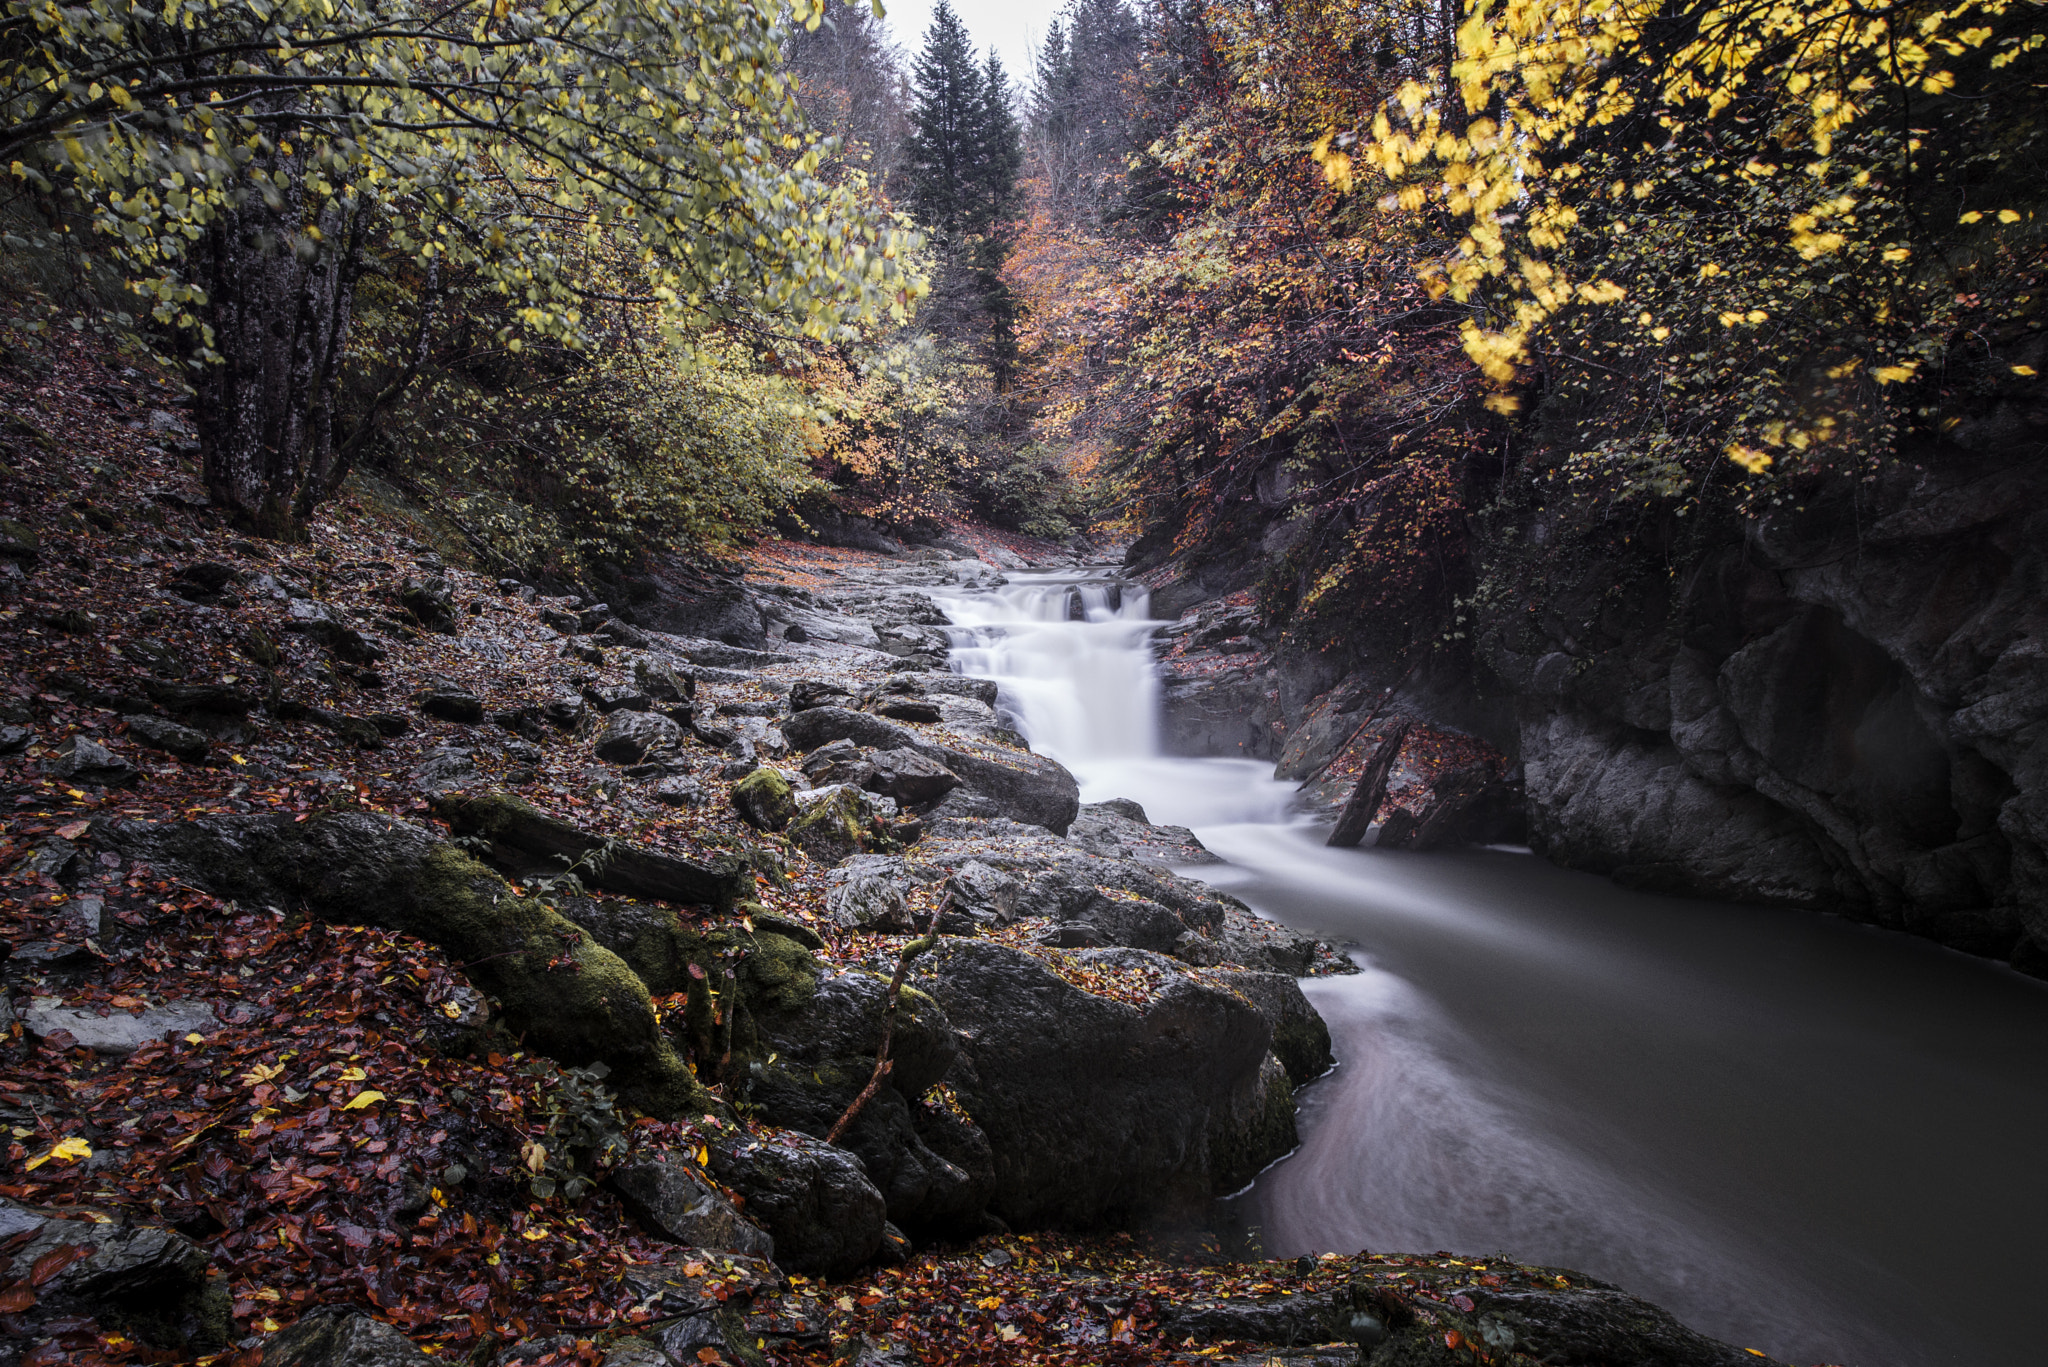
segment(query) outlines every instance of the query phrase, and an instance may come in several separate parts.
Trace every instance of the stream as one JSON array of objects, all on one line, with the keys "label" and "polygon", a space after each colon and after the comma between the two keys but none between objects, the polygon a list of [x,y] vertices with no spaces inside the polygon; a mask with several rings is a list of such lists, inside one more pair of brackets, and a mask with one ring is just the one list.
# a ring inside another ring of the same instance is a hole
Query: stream
[{"label": "stream", "polygon": [[1166,758],[1157,753],[1159,695],[1145,590],[1096,574],[1013,573],[1006,588],[941,600],[954,623],[954,668],[995,680],[1019,731],[1078,776],[1084,801],[1133,797],[1156,822],[1189,825],[1226,864],[1186,869],[1288,926],[1347,944],[1362,973],[1302,982],[1330,1026],[1338,1068],[1299,1093],[1301,1145],[1232,1202],[1266,1254],[1440,1250],[1576,1268],[1657,1302],[1703,1333],[1789,1360],[1873,1367],[2034,1367],[2048,1358],[2041,1287],[2048,1284],[2048,984],[1923,941],[1808,912],[1644,895],[1507,848],[1421,854],[1326,848],[1327,827],[1293,811],[1293,789],[1252,760]]}]

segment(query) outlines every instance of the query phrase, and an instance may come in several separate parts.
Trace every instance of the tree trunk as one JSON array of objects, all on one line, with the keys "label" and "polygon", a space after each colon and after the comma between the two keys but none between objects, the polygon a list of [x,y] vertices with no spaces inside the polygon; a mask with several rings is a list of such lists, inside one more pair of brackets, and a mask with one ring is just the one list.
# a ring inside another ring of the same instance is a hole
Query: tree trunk
[{"label": "tree trunk", "polygon": [[1409,729],[1409,723],[1402,721],[1380,740],[1342,812],[1335,828],[1326,843],[1334,847],[1356,847],[1368,830],[1385,798],[1391,773]]},{"label": "tree trunk", "polygon": [[356,202],[309,194],[301,159],[273,154],[263,168],[269,178],[262,196],[253,187],[242,204],[220,215],[198,247],[207,294],[205,316],[219,360],[198,375],[196,411],[204,475],[211,496],[244,531],[277,539],[300,539],[314,508],[347,472],[337,452],[334,411],[363,246],[364,212]]}]

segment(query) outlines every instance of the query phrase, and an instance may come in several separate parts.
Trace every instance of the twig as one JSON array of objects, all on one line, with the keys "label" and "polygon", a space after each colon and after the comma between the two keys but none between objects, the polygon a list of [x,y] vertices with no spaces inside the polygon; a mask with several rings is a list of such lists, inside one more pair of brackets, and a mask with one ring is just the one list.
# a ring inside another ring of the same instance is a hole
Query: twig
[{"label": "twig", "polygon": [[937,944],[936,927],[941,905],[935,904],[923,935],[904,945],[889,986],[881,1039],[873,1072],[864,1087],[824,1137],[826,1144],[835,1143],[876,1093],[885,1077],[894,1069],[889,1054],[903,981],[911,961]]}]

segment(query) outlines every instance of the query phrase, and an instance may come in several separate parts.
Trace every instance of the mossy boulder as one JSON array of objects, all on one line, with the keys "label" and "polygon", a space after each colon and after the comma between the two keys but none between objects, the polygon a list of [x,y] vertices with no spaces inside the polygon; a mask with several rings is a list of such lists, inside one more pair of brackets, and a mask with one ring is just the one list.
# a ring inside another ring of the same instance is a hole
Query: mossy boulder
[{"label": "mossy boulder", "polygon": [[862,851],[867,842],[874,838],[875,819],[878,813],[868,795],[851,785],[843,784],[822,790],[804,805],[802,813],[788,828],[789,839],[815,862],[828,866],[836,864]]},{"label": "mossy boulder", "polygon": [[727,911],[753,887],[748,862],[730,854],[694,859],[605,841],[510,794],[493,792],[476,795],[456,794],[438,799],[433,810],[457,835],[479,837],[489,841],[489,859],[496,867],[514,874],[559,874],[573,861],[585,886],[623,895],[711,907],[716,912]]},{"label": "mossy boulder", "polygon": [[797,816],[797,807],[792,788],[787,779],[774,769],[762,767],[747,775],[730,790],[730,802],[740,817],[756,829],[779,832],[787,828]]}]

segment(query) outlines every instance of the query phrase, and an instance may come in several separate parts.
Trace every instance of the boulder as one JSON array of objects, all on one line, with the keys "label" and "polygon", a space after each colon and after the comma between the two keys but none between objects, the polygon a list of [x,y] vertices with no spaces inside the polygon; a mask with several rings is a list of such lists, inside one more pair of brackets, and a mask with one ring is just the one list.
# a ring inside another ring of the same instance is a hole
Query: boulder
[{"label": "boulder", "polygon": [[947,1079],[992,1148],[992,1211],[1014,1226],[1089,1226],[1136,1221],[1233,1191],[1295,1143],[1291,1093],[1284,1070],[1270,1052],[1271,1030],[1257,1008],[1225,986],[1202,981],[1171,960],[1131,949],[1083,950],[1075,955],[1078,966],[1150,984],[1142,1006],[1087,993],[1032,955],[988,940],[947,938],[914,965],[914,983],[935,999],[968,1043],[970,1067],[956,1067]]},{"label": "boulder", "polygon": [[730,803],[745,822],[759,830],[778,832],[786,829],[796,816],[797,808],[790,782],[778,771],[764,767],[755,770],[730,789]]},{"label": "boulder", "polygon": [[623,710],[644,712],[653,710],[654,699],[648,692],[635,687],[590,685],[581,690],[582,695],[603,715]]},{"label": "boulder", "polygon": [[823,706],[839,707],[851,700],[851,688],[833,680],[803,679],[793,683],[789,696],[789,708],[793,713]]},{"label": "boulder", "polygon": [[29,728],[13,725],[0,725],[0,755],[11,755],[21,753],[37,741],[36,733]]},{"label": "boulder", "polygon": [[828,886],[825,901],[827,912],[835,923],[847,929],[873,933],[910,932],[913,928],[904,893],[896,884],[884,878],[871,875],[859,875]]},{"label": "boulder", "polygon": [[[490,859],[513,873],[559,872],[568,864],[606,846],[606,842],[509,795],[497,793],[447,800],[436,805],[435,812],[456,834],[482,836],[491,842]],[[723,913],[752,889],[752,874],[745,862],[731,855],[700,862],[637,847],[612,845],[607,857],[578,871],[585,885],[626,896],[708,906]]]},{"label": "boulder", "polygon": [[637,1221],[653,1236],[687,1246],[770,1259],[774,1256],[773,1240],[758,1226],[746,1218],[682,1156],[666,1153],[631,1158],[613,1171],[607,1182]]},{"label": "boulder", "polygon": [[881,1246],[887,1213],[883,1196],[868,1179],[858,1159],[846,1151],[800,1134],[786,1133],[762,1140],[743,1133],[722,1136],[708,1145],[711,1170],[720,1182],[744,1197],[746,1210],[773,1238],[778,1264],[787,1270],[831,1278],[844,1277],[867,1263]]},{"label": "boulder", "polygon": [[574,1067],[604,1061],[624,1097],[652,1114],[673,1115],[702,1097],[688,1069],[661,1028],[643,982],[622,960],[540,899],[518,895],[498,876],[463,850],[408,822],[353,809],[318,815],[302,823],[283,815],[211,816],[188,822],[102,821],[95,828],[95,845],[208,891],[249,904],[303,907],[320,919],[392,929],[438,945],[462,964],[475,986],[499,1002],[508,1028],[525,1037],[527,1047]]},{"label": "boulder", "polygon": [[862,851],[868,841],[875,838],[877,820],[894,814],[894,804],[887,799],[874,797],[850,785],[842,784],[809,791],[798,796],[799,815],[786,831],[791,841],[815,862],[830,866]]},{"label": "boulder", "polygon": [[649,790],[648,795],[662,805],[673,807],[693,807],[703,805],[708,799],[697,778],[687,774],[672,774],[660,778]]},{"label": "boulder", "polygon": [[482,724],[486,712],[482,700],[473,694],[457,688],[440,687],[426,691],[415,697],[415,705],[422,714],[442,720],[465,725]]},{"label": "boulder", "polygon": [[684,702],[694,699],[696,691],[696,680],[680,673],[666,661],[654,656],[644,656],[634,662],[635,682],[642,691],[657,702]]},{"label": "boulder", "polygon": [[901,721],[923,723],[937,723],[943,719],[943,712],[937,704],[925,699],[912,697],[882,697],[873,703],[870,708],[878,715]]},{"label": "boulder", "polygon": [[801,751],[813,751],[833,741],[846,740],[858,746],[879,749],[916,748],[922,744],[920,738],[907,728],[871,714],[833,705],[813,705],[804,710],[795,712],[783,721],[781,729],[789,744]]},{"label": "boulder", "polygon": [[[12,1288],[33,1288],[33,1303],[9,1315],[33,1340],[77,1327],[65,1321],[97,1320],[103,1329],[123,1331],[169,1358],[192,1359],[227,1346],[233,1328],[225,1278],[209,1276],[210,1256],[184,1235],[159,1227],[55,1218],[0,1197],[0,1260],[0,1282]],[[19,1349],[9,1342],[16,1330],[0,1340],[0,1361],[17,1362]],[[63,1257],[66,1249],[84,1251],[84,1256]]]},{"label": "boulder", "polygon": [[1071,773],[1054,760],[993,741],[950,736],[944,745],[918,747],[958,776],[964,786],[990,799],[1004,815],[1021,822],[1037,825],[1064,836],[1079,809],[1079,785]]},{"label": "boulder", "polygon": [[272,1336],[262,1346],[261,1367],[428,1367],[441,1361],[424,1353],[399,1330],[373,1318],[357,1307],[340,1305],[316,1306],[292,1325]]},{"label": "boulder", "polygon": [[970,860],[954,869],[948,881],[945,902],[947,909],[967,916],[978,922],[1001,925],[1016,919],[1020,884],[1009,875],[977,860]]},{"label": "boulder", "polygon": [[254,694],[227,684],[184,684],[153,679],[144,681],[144,689],[151,701],[171,712],[211,714],[221,716],[242,716],[253,710],[259,700]]},{"label": "boulder", "polygon": [[445,746],[431,750],[411,772],[412,785],[419,791],[431,796],[473,786],[482,779],[470,752],[466,747]]},{"label": "boulder", "polygon": [[603,732],[595,743],[595,752],[599,758],[617,764],[635,764],[644,762],[652,751],[673,747],[681,741],[681,728],[671,719],[656,713],[621,711],[611,715]]},{"label": "boulder", "polygon": [[1067,835],[1071,841],[1092,853],[1108,858],[1129,859],[1160,867],[1222,863],[1186,827],[1153,825],[1146,817],[1142,806],[1128,799],[1113,799],[1107,802],[1082,805]]},{"label": "boulder", "polygon": [[130,761],[87,737],[74,736],[61,743],[44,765],[47,772],[57,779],[76,784],[105,787],[117,787],[135,783],[141,776],[141,771]]},{"label": "boulder", "polygon": [[1064,914],[1098,928],[1109,943],[1162,953],[1171,952],[1190,928],[1171,910],[1149,899],[1128,893],[1113,897],[1091,888],[1084,901],[1063,908]]},{"label": "boulder", "polygon": [[1293,1086],[1300,1087],[1327,1072],[1335,1063],[1328,1026],[1304,995],[1295,977],[1283,974],[1243,969],[1213,971],[1206,975],[1209,981],[1220,983],[1242,994],[1264,1017],[1272,1033],[1272,1050],[1285,1069]]},{"label": "boulder", "polygon": [[960,778],[942,764],[914,749],[904,747],[879,751],[869,758],[870,772],[859,782],[868,790],[889,796],[906,805],[917,805],[936,801],[961,784]]},{"label": "boulder", "polygon": [[444,576],[437,575],[424,579],[410,579],[403,584],[397,594],[400,605],[422,626],[431,631],[450,635],[454,634],[457,617],[457,611],[453,590]]},{"label": "boulder", "polygon": [[589,715],[589,706],[581,696],[574,694],[562,694],[541,707],[541,718],[560,731],[573,731],[582,725]]},{"label": "boulder", "polygon": [[288,603],[286,629],[306,634],[344,662],[360,665],[374,664],[387,654],[383,645],[362,633],[332,606],[315,600],[294,598]]},{"label": "boulder", "polygon": [[93,1009],[64,1007],[57,999],[35,999],[23,1017],[27,1031],[43,1039],[59,1031],[68,1031],[77,1045],[103,1054],[125,1056],[154,1041],[196,1033],[207,1036],[223,1028],[210,1005],[203,1002],[181,1001],[169,1002],[134,1013],[118,1009],[103,1018]]},{"label": "boulder", "polygon": [[1408,722],[1399,722],[1379,738],[1326,843],[1334,847],[1355,847],[1359,845],[1385,801],[1389,780],[1410,728]]}]

